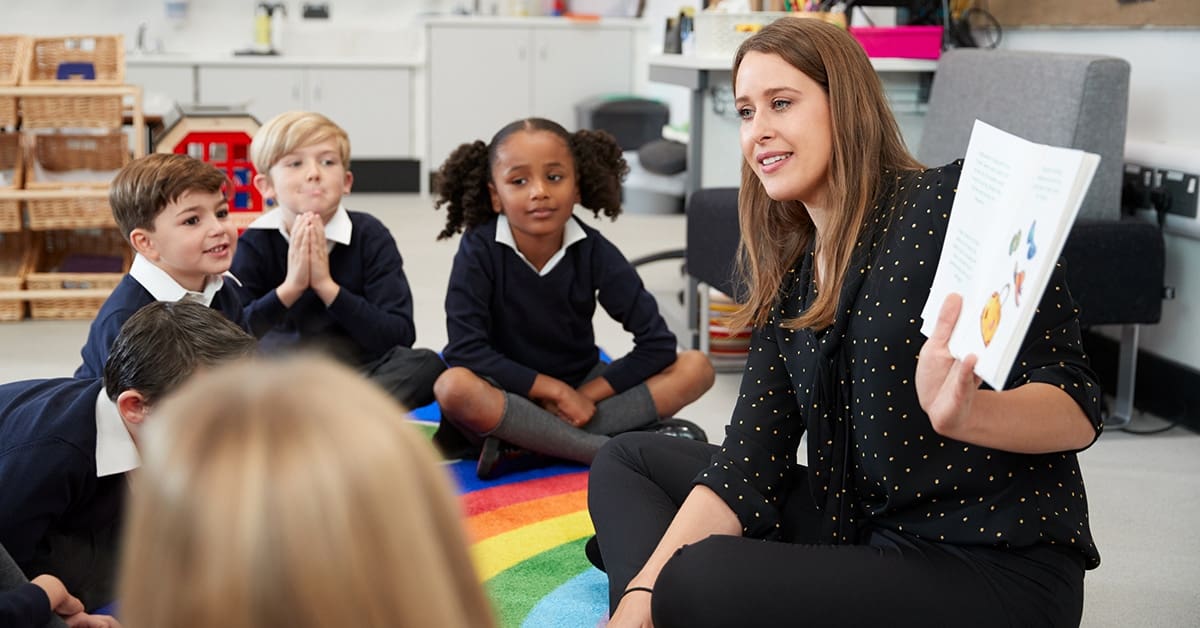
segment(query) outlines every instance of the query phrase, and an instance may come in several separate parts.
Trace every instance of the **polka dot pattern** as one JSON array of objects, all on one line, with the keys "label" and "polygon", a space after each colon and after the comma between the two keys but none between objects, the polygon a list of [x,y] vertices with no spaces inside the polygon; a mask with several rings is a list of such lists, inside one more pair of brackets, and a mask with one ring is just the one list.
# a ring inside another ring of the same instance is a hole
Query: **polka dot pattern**
[{"label": "polka dot pattern", "polygon": [[[919,350],[924,342],[920,314],[935,272],[961,167],[958,163],[895,178],[895,184],[869,218],[840,297],[838,315],[833,325],[820,331],[785,329],[779,323],[796,316],[815,299],[811,251],[801,258],[785,279],[779,304],[765,325],[754,333],[739,396],[726,437],[712,464],[695,480],[717,491],[738,515],[747,536],[772,539],[779,533],[782,502],[798,473],[808,473],[815,503],[824,511],[828,543],[853,543],[862,526],[881,526],[922,538],[960,544],[1024,547],[1040,543],[1063,544],[1082,553],[1090,569],[1100,563],[1090,532],[1083,482],[1074,452],[1034,455],[998,451],[945,438],[935,433],[918,403],[913,379]],[[1100,433],[1100,388],[1082,349],[1076,309],[1065,284],[1061,263],[1052,277],[1015,364],[1007,388],[1034,381],[1055,385],[1072,396]],[[808,430],[808,467],[797,463],[798,446]]]}]

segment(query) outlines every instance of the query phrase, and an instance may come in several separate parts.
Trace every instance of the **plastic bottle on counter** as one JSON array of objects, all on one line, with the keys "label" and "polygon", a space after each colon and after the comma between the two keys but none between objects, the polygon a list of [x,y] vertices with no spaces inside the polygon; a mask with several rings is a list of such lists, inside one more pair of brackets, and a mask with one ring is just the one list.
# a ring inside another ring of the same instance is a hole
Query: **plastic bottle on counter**
[{"label": "plastic bottle on counter", "polygon": [[680,53],[686,55],[695,55],[694,25],[694,7],[689,6],[681,8],[679,20]]}]

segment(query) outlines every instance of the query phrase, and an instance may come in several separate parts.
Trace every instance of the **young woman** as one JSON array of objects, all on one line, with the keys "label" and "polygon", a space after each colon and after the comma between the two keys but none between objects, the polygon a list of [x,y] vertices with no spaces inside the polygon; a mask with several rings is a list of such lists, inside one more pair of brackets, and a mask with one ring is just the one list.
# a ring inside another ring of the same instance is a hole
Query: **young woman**
[{"label": "young woman", "polygon": [[[934,335],[922,337],[920,316],[937,264],[962,163],[924,170],[906,151],[878,80],[860,46],[845,31],[816,20],[787,18],[765,27],[742,45],[734,59],[734,88],[744,160],[739,206],[748,301],[733,318],[756,328],[738,402],[721,447],[633,433],[615,439],[599,452],[590,474],[589,504],[610,586],[611,626],[867,626],[1078,626],[1082,607],[1084,570],[1100,564],[1088,527],[1086,498],[1074,452],[1090,445],[1100,432],[1099,387],[1081,348],[1076,313],[1058,268],[1003,392],[982,388],[973,373],[974,357],[956,361],[945,347],[962,301],[955,294],[943,304]],[[807,463],[799,462],[796,450],[807,435]]]}]

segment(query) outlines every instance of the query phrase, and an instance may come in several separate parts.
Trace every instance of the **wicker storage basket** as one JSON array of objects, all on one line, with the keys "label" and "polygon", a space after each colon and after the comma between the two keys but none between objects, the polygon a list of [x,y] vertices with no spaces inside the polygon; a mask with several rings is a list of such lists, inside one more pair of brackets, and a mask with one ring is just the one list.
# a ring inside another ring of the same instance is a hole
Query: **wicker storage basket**
[{"label": "wicker storage basket", "polygon": [[79,134],[56,134],[38,133],[29,135],[30,150],[27,161],[25,189],[58,189],[66,187],[107,188],[114,176],[130,159],[128,141],[123,131],[101,135]]},{"label": "wicker storage basket", "polygon": [[25,200],[29,229],[39,231],[60,229],[115,228],[116,224],[107,197],[107,192],[101,189],[86,190],[72,189],[44,191],[36,196],[31,195]]},{"label": "wicker storage basket", "polygon": [[[23,36],[15,35],[0,35],[0,87],[14,86],[18,83],[26,63],[25,59],[29,49],[29,39]],[[17,98],[13,96],[0,96],[0,128],[15,128],[17,121]]]},{"label": "wicker storage basket", "polygon": [[[22,85],[37,86],[66,86],[79,85],[114,86],[123,84],[125,72],[123,37],[119,35],[79,35],[55,37],[37,37],[29,39],[28,51],[21,78]],[[118,95],[44,95],[22,97],[20,106],[23,129],[84,127],[116,129],[121,127],[123,111],[122,97]],[[73,63],[94,71],[94,78],[82,78],[69,69]],[[64,68],[65,78],[58,78],[60,67]]]},{"label": "wicker storage basket", "polygon": [[[33,86],[51,86],[73,84],[102,85],[120,85],[124,83],[125,66],[123,38],[120,34],[108,35],[80,35],[49,37],[35,37],[30,40],[28,60],[21,80],[23,84]],[[77,64],[89,68],[95,73],[92,77],[84,78],[70,67]],[[60,70],[65,74],[64,78],[59,78]]]},{"label": "wicker storage basket", "polygon": [[122,126],[124,108],[121,95],[47,95],[43,96],[21,96],[22,129],[53,128],[85,128],[118,129]]},{"label": "wicker storage basket", "polygon": [[[15,133],[0,133],[0,191],[10,191],[20,189],[23,179],[23,161],[19,135]],[[21,201],[17,199],[0,199],[0,233],[18,231],[22,229]]]},{"label": "wicker storage basket", "polygon": [[[26,275],[31,271],[33,263],[33,251],[30,245],[30,234],[26,232],[16,232],[12,233],[0,233],[0,293],[10,294],[22,291]],[[0,299],[0,321],[16,321],[24,318],[26,302],[22,300]]]},{"label": "wicker storage basket", "polygon": [[30,229],[39,230],[109,227],[115,226],[106,191],[113,175],[129,160],[128,146],[125,133],[113,133],[102,135],[34,134],[27,136],[31,145],[25,156],[25,188],[38,194],[30,194],[25,201]]},{"label": "wicker storage basket", "polygon": [[[48,290],[95,289],[113,290],[120,281],[132,262],[132,252],[116,230],[95,230],[91,231],[54,231],[34,233],[33,247],[35,252],[32,271],[26,275],[26,285],[29,290]],[[106,297],[64,297],[29,299],[31,317],[35,319],[89,319],[94,318]],[[120,262],[121,272],[61,272],[64,263],[81,257],[107,258]]]}]

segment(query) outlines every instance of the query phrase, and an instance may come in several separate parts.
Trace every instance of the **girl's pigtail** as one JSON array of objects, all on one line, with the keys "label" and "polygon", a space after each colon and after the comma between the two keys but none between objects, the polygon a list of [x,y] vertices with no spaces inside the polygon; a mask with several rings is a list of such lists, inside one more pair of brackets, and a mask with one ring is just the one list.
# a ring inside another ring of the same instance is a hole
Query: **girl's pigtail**
[{"label": "girl's pigtail", "polygon": [[598,218],[601,214],[613,219],[622,212],[621,199],[622,181],[629,170],[619,145],[613,136],[606,131],[586,130],[578,130],[570,136],[568,143],[576,162],[581,200],[580,204],[594,212]]},{"label": "girl's pigtail", "polygon": [[488,184],[489,179],[488,146],[484,142],[477,140],[471,143],[464,143],[454,150],[434,176],[433,189],[436,196],[435,209],[446,206],[447,215],[446,226],[438,235],[438,240],[446,239],[464,230],[486,222],[493,215]]}]

